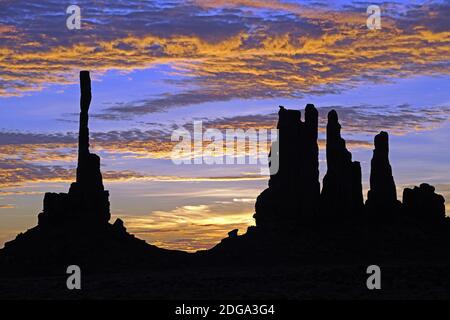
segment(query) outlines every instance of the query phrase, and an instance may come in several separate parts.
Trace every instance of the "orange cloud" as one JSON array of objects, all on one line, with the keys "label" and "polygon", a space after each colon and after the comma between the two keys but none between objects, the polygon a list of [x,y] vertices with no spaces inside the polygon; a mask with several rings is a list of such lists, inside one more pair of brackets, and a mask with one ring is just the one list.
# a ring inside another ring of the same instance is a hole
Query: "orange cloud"
[{"label": "orange cloud", "polygon": [[236,15],[234,23],[242,23],[240,31],[214,38],[215,29],[211,29],[212,39],[194,29],[173,33],[152,33],[152,29],[125,35],[114,30],[105,37],[101,34],[80,38],[78,42],[59,43],[54,38],[48,37],[48,44],[22,40],[24,36],[15,26],[2,26],[18,39],[0,46],[0,78],[6,84],[0,87],[0,95],[9,95],[40,89],[51,83],[67,84],[76,82],[73,76],[80,68],[95,70],[95,76],[100,77],[103,72],[113,69],[125,71],[148,68],[157,64],[170,64],[176,72],[187,77],[186,82],[195,83],[200,89],[185,92],[183,98],[194,95],[205,95],[212,100],[227,100],[233,98],[244,98],[278,96],[295,97],[305,93],[328,92],[354,86],[363,81],[383,81],[388,77],[406,77],[418,75],[449,74],[448,64],[450,32],[430,27],[429,19],[439,25],[441,17],[434,7],[423,8],[424,21],[414,21],[414,29],[402,19],[389,16],[384,17],[382,30],[370,31],[365,26],[366,14],[358,11],[320,10],[296,4],[273,1],[197,1],[198,5],[206,11],[211,8],[232,6],[236,8],[243,6],[285,11],[295,13],[296,18],[285,21],[291,27],[279,30],[277,24],[256,15],[255,23],[250,28],[240,15]]},{"label": "orange cloud", "polygon": [[2,205],[0,203],[0,209],[10,209],[15,208],[15,206],[10,204]]},{"label": "orange cloud", "polygon": [[178,207],[170,211],[154,211],[145,216],[125,216],[123,218],[128,230],[151,243],[165,248],[189,251],[195,251],[209,248],[227,236],[227,233],[233,229],[237,228],[244,232],[248,226],[253,225],[254,221],[252,217],[252,205],[240,206],[235,205],[234,207],[226,206],[222,208],[217,205],[204,205],[203,204]]}]

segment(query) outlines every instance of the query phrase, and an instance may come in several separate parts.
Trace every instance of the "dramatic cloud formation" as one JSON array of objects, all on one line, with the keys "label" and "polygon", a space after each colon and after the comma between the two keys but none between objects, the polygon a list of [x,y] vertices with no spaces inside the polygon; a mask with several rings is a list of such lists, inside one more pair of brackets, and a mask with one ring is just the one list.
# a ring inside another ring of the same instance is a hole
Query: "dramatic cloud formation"
[{"label": "dramatic cloud formation", "polygon": [[20,1],[3,1],[0,5],[3,15],[0,21],[0,51],[3,57],[0,61],[0,95],[13,95],[32,90],[37,90],[52,83],[74,83],[74,70],[85,68],[101,72],[113,69],[126,71],[146,68],[159,64],[169,64],[177,78],[169,81],[175,85],[182,83],[190,87],[178,93],[166,93],[152,100],[143,101],[138,105],[123,104],[110,107],[106,116],[115,117],[111,113],[127,116],[162,111],[174,106],[194,104],[210,101],[224,101],[237,98],[301,97],[305,94],[317,94],[334,92],[366,82],[378,82],[400,77],[449,73],[448,57],[449,53],[448,3],[433,3],[423,6],[385,4],[386,9],[381,30],[373,31],[367,29],[365,6],[346,6],[344,10],[311,5],[307,6],[276,1],[197,1],[181,4],[157,2],[119,2],[115,6],[108,2],[80,2],[83,14],[83,27],[75,33],[65,29],[65,10],[57,1],[48,1],[43,5]]}]

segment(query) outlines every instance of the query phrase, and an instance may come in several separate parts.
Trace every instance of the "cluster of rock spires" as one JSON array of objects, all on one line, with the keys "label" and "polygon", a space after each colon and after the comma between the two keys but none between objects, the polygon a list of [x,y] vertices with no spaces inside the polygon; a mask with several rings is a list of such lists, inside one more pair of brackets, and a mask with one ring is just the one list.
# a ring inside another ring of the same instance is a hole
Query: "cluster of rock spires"
[{"label": "cluster of rock spires", "polygon": [[[279,170],[270,177],[269,187],[258,196],[255,206],[256,227],[250,227],[245,236],[239,236],[237,229],[230,231],[228,237],[214,248],[206,252],[198,252],[195,261],[185,253],[162,249],[148,244],[128,233],[120,219],[110,224],[109,192],[104,189],[100,167],[100,158],[89,151],[88,113],[91,100],[91,88],[89,72],[83,70],[80,74],[81,100],[78,158],[76,182],[72,183],[68,193],[45,193],[44,207],[38,218],[38,225],[5,244],[5,248],[0,251],[0,270],[17,270],[32,265],[36,271],[39,265],[47,274],[52,264],[59,273],[62,266],[73,264],[104,265],[121,264],[146,266],[151,265],[172,266],[205,263],[232,263],[230,256],[238,254],[238,260],[248,259],[252,263],[256,263],[255,254],[265,261],[279,262],[281,259],[270,259],[270,255],[284,255],[287,251],[306,256],[319,252],[318,247],[327,250],[331,258],[336,247],[349,255],[358,246],[359,254],[365,251],[364,243],[345,238],[355,230],[363,239],[361,224],[351,230],[341,226],[330,230],[319,230],[323,221],[353,221],[363,217],[377,221],[394,220],[398,217],[408,217],[419,222],[442,222],[445,217],[444,197],[435,193],[435,188],[427,184],[403,191],[403,204],[398,199],[389,159],[388,133],[382,132],[375,137],[375,147],[371,163],[370,188],[365,205],[363,199],[360,162],[352,161],[352,154],[347,150],[336,111],[329,111],[326,138],[327,169],[321,189],[319,179],[318,112],[314,105],[308,104],[305,109],[305,120],[301,120],[301,111],[279,108],[278,134]],[[402,249],[409,245],[398,242],[398,248]],[[285,242],[280,245],[277,238],[285,238]],[[448,237],[448,232],[443,232],[443,237]]]},{"label": "cluster of rock spires", "polygon": [[396,188],[389,159],[388,133],[382,131],[376,135],[374,141],[375,147],[371,163],[370,188],[365,205],[363,199],[360,162],[352,161],[352,154],[347,150],[345,141],[341,136],[341,128],[336,111],[332,109],[328,114],[328,121],[326,129],[326,147],[327,171],[324,177],[321,192],[319,183],[318,136],[318,111],[311,103],[305,107],[305,122],[301,121],[301,112],[280,107],[278,124],[279,134],[277,143],[279,148],[279,171],[270,177],[269,187],[258,196],[254,216],[258,228],[266,229],[291,228],[297,226],[310,217],[319,217],[344,219],[365,215],[374,219],[381,218],[395,219],[396,216],[404,215],[414,217],[423,221],[439,221],[445,218],[444,198],[434,192],[434,188],[426,184],[410,189],[404,189],[403,204],[397,198]]}]

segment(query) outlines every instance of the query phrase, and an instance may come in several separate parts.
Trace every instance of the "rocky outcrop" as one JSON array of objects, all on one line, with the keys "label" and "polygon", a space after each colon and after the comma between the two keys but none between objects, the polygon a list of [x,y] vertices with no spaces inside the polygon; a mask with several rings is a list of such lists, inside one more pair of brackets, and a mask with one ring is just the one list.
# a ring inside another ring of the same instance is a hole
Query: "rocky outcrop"
[{"label": "rocky outcrop", "polygon": [[429,184],[423,183],[418,187],[411,188],[405,188],[403,192],[403,204],[404,212],[407,216],[412,217],[423,222],[425,221],[430,222],[439,222],[444,220],[445,216],[445,200],[443,196],[435,193],[435,188]]},{"label": "rocky outcrop", "polygon": [[327,172],[323,180],[323,186],[321,196],[321,214],[331,217],[338,215],[342,217],[354,215],[362,212],[363,204],[361,177],[361,170],[359,162],[353,162],[351,153],[347,150],[345,141],[341,136],[341,126],[338,120],[338,116],[335,110],[331,110],[328,114],[326,149],[327,167]]},{"label": "rocky outcrop", "polygon": [[373,151],[373,156],[371,161],[370,184],[370,189],[367,196],[366,207],[367,212],[372,215],[383,216],[390,216],[400,211],[400,203],[397,199],[397,195],[396,188],[389,159],[389,137],[387,132],[382,131],[374,137],[374,142],[375,148]]},{"label": "rocky outcrop", "polygon": [[237,238],[238,234],[238,229],[233,229],[232,231],[228,232],[228,237],[231,238]]}]

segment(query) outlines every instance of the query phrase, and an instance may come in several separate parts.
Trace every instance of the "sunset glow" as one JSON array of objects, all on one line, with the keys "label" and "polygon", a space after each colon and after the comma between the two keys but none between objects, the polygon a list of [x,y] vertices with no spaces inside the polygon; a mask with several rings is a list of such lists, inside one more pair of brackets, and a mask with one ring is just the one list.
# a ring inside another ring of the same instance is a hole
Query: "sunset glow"
[{"label": "sunset glow", "polygon": [[171,138],[172,132],[179,127],[192,131],[193,121],[201,120],[205,128],[271,129],[276,127],[278,105],[292,109],[303,109],[307,103],[314,103],[319,111],[320,178],[326,171],[324,143],[327,112],[333,108],[338,112],[344,137],[354,159],[361,162],[365,196],[367,192],[374,135],[382,129],[390,132],[390,159],[400,198],[402,188],[425,182],[432,184],[446,199],[446,213],[450,217],[450,56],[449,1],[410,1],[382,2],[382,29],[370,31],[366,26],[366,5],[356,1],[260,1],[131,1],[77,1],[82,13],[81,30],[66,29],[66,4],[55,0],[37,1],[0,1],[0,223],[0,247],[19,233],[35,225],[45,192],[66,192],[75,177],[79,103],[79,70],[91,70],[93,99],[90,108],[91,151],[100,155],[105,186],[110,192],[111,216],[123,218],[128,231],[152,244],[166,248],[192,251],[211,248],[236,227],[241,235],[252,224],[256,197],[267,186],[268,176],[261,176],[259,164],[209,165],[205,164],[175,165],[170,157],[175,143]]}]

